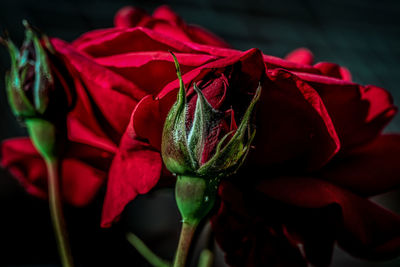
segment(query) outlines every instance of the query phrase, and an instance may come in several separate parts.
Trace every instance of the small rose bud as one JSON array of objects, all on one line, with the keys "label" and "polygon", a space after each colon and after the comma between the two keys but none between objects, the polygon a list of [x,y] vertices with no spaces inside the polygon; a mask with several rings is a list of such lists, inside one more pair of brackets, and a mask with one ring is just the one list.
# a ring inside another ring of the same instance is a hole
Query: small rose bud
[{"label": "small rose bud", "polygon": [[8,49],[11,60],[11,68],[5,77],[8,99],[13,112],[16,116],[23,119],[41,117],[45,112],[48,106],[50,89],[51,91],[54,85],[47,54],[38,35],[32,29],[26,21],[24,21],[25,31],[25,39],[20,50],[15,45],[8,37],[2,41]]},{"label": "small rose bud", "polygon": [[[57,125],[60,126],[65,118],[54,118],[53,112],[48,110],[50,96],[54,90],[54,81],[50,67],[49,56],[47,53],[53,50],[46,36],[39,36],[26,21],[22,22],[25,27],[25,38],[20,50],[7,36],[5,39],[0,39],[4,45],[8,48],[11,60],[11,66],[10,71],[6,73],[5,80],[8,99],[13,113],[19,118],[23,120],[33,143],[40,154],[46,159],[51,159],[57,156],[61,143],[58,141],[59,137]],[[63,103],[53,103],[53,107],[57,105],[63,107]]]},{"label": "small rose bud", "polygon": [[197,94],[197,99],[193,119],[189,122],[188,109],[185,87],[181,75],[179,65],[173,53],[177,74],[180,84],[177,100],[168,113],[164,126],[162,137],[162,155],[164,163],[170,171],[178,176],[176,187],[176,198],[183,220],[192,224],[197,224],[209,211],[213,207],[218,186],[221,178],[226,177],[236,172],[245,160],[256,132],[251,122],[253,111],[261,93],[261,86],[258,87],[253,98],[243,116],[240,125],[234,130],[228,132],[218,140],[211,143],[211,139],[219,138],[217,133],[225,117],[225,112],[217,110],[212,107],[196,84],[192,87]]}]

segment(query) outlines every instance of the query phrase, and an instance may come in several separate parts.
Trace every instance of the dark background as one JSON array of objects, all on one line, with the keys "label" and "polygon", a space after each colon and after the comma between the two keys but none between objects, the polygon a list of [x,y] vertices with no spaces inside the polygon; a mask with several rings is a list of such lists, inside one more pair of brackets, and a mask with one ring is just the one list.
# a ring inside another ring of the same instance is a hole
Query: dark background
[{"label": "dark background", "polygon": [[[23,36],[22,19],[26,19],[49,35],[71,41],[84,32],[98,28],[112,27],[114,13],[124,5],[136,5],[151,11],[160,4],[168,4],[188,22],[200,25],[212,31],[223,38],[235,48],[246,50],[253,47],[259,47],[264,53],[282,57],[295,48],[306,47],[313,51],[316,61],[328,61],[337,63],[350,68],[354,81],[363,84],[374,84],[385,88],[391,92],[396,104],[400,104],[400,13],[400,1],[330,0],[326,1],[314,0],[303,1],[297,0],[275,1],[239,0],[137,1],[97,1],[1,0],[0,5],[0,28],[6,28],[17,43],[21,43]],[[121,223],[111,229],[99,229],[102,195],[89,207],[81,209],[66,207],[66,214],[75,256],[79,266],[148,266],[124,240],[124,231],[130,229],[145,239],[148,244],[164,257],[171,258],[177,241],[179,218],[170,189],[142,197],[130,205]],[[0,266],[57,266],[58,259],[46,202],[29,196],[23,190],[4,170],[0,170]],[[0,49],[0,139],[26,135],[25,131],[14,118],[9,110],[3,86],[5,70],[9,67],[9,59],[5,49]],[[400,266],[400,260],[384,263],[371,263],[355,259],[338,249],[334,253],[333,266]],[[379,203],[399,212],[400,195],[396,192],[375,198]],[[400,132],[400,115],[387,128],[386,132]]]}]

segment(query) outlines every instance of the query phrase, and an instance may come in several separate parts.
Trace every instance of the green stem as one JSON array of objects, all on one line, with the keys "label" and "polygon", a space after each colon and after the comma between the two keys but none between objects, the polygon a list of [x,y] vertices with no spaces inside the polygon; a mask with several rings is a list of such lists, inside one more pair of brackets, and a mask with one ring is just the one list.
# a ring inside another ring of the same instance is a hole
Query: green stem
[{"label": "green stem", "polygon": [[134,234],[130,232],[131,233],[127,233],[126,237],[130,244],[134,246],[139,253],[152,265],[156,267],[170,267],[171,265],[170,263],[164,260],[159,257],[148,248],[145,243]]},{"label": "green stem", "polygon": [[68,240],[62,208],[60,192],[59,183],[59,166],[57,158],[45,158],[45,160],[48,172],[48,181],[49,203],[50,212],[54,230],[56,237],[59,253],[61,258],[62,266],[65,267],[74,267],[73,263],[72,256]]},{"label": "green stem", "polygon": [[197,227],[197,224],[190,224],[186,222],[183,222],[180,237],[178,246],[175,258],[173,267],[183,267],[185,266],[190,247],[193,237],[194,234]]}]

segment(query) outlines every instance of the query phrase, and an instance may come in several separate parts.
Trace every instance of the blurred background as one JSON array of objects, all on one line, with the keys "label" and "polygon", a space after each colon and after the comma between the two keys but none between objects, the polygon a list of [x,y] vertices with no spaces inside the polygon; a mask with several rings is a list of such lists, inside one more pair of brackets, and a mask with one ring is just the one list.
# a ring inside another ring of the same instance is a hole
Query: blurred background
[{"label": "blurred background", "polygon": [[[293,0],[273,1],[251,0],[176,0],[166,1],[144,0],[139,1],[73,0],[66,1],[56,0],[2,0],[0,4],[0,29],[7,29],[13,40],[20,45],[23,37],[22,19],[26,19],[49,35],[71,41],[84,32],[99,28],[112,27],[114,12],[126,5],[140,6],[150,12],[160,4],[168,4],[189,23],[201,25],[220,36],[237,49],[259,48],[266,54],[282,57],[295,48],[306,47],[314,52],[315,60],[334,62],[349,68],[356,83],[371,84],[383,87],[391,92],[396,104],[400,105],[400,1],[342,0]],[[129,206],[121,222],[111,229],[100,229],[99,224],[101,211],[102,195],[89,207],[79,209],[66,206],[66,216],[71,233],[70,238],[78,266],[149,266],[125,240],[124,234],[127,229],[132,230],[146,241],[157,253],[166,258],[172,258],[179,233],[179,218],[171,190],[166,189],[140,198]],[[8,173],[0,168],[0,266],[58,266],[58,257],[46,201],[30,197]],[[0,140],[27,134],[10,112],[4,90],[4,74],[10,63],[5,49],[0,49]],[[335,249],[332,266],[400,266],[400,260],[381,263],[368,262],[352,258],[339,249]],[[400,213],[400,202],[399,191],[374,198],[377,202]],[[387,127],[386,132],[400,132],[400,115]],[[222,266],[222,255],[219,255],[216,266]]]}]

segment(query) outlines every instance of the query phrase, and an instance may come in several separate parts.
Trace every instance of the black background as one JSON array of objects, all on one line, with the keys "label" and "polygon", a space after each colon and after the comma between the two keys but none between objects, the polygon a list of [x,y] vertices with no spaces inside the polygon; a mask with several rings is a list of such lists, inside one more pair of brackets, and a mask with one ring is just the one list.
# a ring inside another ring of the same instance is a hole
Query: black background
[{"label": "black background", "polygon": [[[1,0],[0,5],[0,28],[8,29],[14,41],[21,43],[23,36],[22,19],[26,19],[49,35],[71,41],[84,32],[98,28],[112,27],[114,13],[124,5],[134,5],[144,8],[150,12],[159,5],[168,4],[188,22],[200,25],[222,37],[235,48],[246,50],[253,47],[259,47],[264,53],[282,57],[295,48],[306,47],[314,52],[316,61],[328,61],[338,63],[349,68],[355,81],[362,84],[372,84],[383,87],[391,92],[396,104],[400,104],[400,1],[329,0],[325,1],[313,0],[303,1],[297,0],[275,1],[248,0],[128,1],[77,1],[58,1]],[[177,241],[179,218],[170,189],[142,197],[129,206],[121,223],[110,229],[100,229],[99,224],[101,209],[102,195],[89,207],[81,209],[66,207],[66,214],[75,256],[79,266],[147,266],[138,254],[125,242],[124,233],[128,228],[134,231],[162,256],[171,258]],[[29,196],[23,190],[4,170],[0,170],[0,266],[57,266],[58,258],[46,202]],[[3,76],[9,65],[9,59],[5,49],[0,49],[0,139],[26,135],[25,131],[14,118],[9,110],[3,86]],[[400,266],[400,260],[384,263],[370,263],[352,258],[337,248],[334,255],[333,266]],[[395,192],[375,199],[380,203],[398,211],[400,199]],[[400,132],[400,115],[387,127],[386,132]],[[219,259],[217,265],[222,266]]]}]

